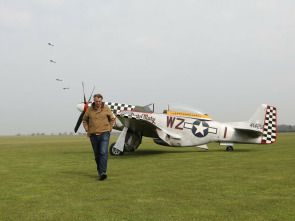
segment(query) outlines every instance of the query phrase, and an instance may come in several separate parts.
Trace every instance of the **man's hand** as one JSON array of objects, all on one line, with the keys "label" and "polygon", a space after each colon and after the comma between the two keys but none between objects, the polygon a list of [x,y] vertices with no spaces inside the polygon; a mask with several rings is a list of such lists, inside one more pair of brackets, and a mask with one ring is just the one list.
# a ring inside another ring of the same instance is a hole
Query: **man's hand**
[{"label": "man's hand", "polygon": [[87,137],[90,138],[91,135],[88,131],[87,133]]}]

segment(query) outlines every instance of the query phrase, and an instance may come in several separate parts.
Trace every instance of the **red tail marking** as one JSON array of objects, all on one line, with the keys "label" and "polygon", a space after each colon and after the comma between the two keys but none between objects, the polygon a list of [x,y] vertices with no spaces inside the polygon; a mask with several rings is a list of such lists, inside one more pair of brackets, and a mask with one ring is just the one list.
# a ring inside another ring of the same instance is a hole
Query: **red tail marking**
[{"label": "red tail marking", "polygon": [[225,127],[224,136],[224,138],[226,138],[227,132],[227,127]]}]

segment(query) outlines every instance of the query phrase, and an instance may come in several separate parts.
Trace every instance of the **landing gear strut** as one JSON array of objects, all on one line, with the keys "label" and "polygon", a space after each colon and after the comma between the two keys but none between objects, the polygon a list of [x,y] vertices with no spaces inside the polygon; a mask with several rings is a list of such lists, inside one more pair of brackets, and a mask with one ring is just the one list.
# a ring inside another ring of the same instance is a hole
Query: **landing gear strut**
[{"label": "landing gear strut", "polygon": [[227,146],[226,151],[233,151],[233,147],[231,146]]}]

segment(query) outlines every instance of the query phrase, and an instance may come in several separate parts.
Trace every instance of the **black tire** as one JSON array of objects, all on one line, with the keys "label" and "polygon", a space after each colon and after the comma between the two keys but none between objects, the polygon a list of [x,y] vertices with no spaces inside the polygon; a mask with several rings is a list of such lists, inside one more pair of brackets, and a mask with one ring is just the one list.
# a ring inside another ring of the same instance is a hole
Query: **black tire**
[{"label": "black tire", "polygon": [[125,143],[124,148],[124,152],[134,152],[135,149],[133,148],[128,147]]},{"label": "black tire", "polygon": [[110,154],[114,156],[119,156],[124,154],[125,153],[121,151],[115,148],[114,149],[115,142],[111,144],[109,150]]},{"label": "black tire", "polygon": [[233,147],[231,146],[227,146],[226,151],[233,151]]}]

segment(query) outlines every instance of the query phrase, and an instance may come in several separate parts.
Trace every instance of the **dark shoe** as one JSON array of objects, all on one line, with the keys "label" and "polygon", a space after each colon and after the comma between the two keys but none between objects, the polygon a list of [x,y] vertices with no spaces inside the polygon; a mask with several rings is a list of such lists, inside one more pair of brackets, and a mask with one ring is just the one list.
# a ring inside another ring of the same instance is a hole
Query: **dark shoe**
[{"label": "dark shoe", "polygon": [[98,178],[100,179],[98,180],[105,180],[107,178],[107,174],[105,173],[101,173],[103,174],[99,174]]}]

